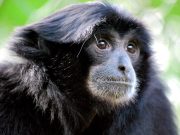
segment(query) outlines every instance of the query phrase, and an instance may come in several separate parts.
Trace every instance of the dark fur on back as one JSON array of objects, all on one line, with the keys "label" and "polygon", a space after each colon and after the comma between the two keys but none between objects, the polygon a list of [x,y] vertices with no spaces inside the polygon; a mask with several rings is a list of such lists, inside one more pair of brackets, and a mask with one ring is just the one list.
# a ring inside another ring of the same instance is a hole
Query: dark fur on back
[{"label": "dark fur on back", "polygon": [[[0,134],[3,135],[84,135],[171,135],[176,135],[176,130],[173,121],[173,116],[170,108],[170,104],[164,94],[164,88],[160,82],[153,68],[152,62],[150,59],[151,54],[150,43],[150,37],[147,31],[142,24],[135,19],[111,6],[107,4],[97,3],[83,4],[70,6],[42,20],[41,22],[18,29],[13,38],[13,40],[8,46],[8,50],[16,54],[16,56],[21,58],[22,62],[9,62],[9,59],[0,64]],[[81,48],[97,29],[104,26],[111,26],[120,33],[124,34],[131,30],[135,30],[143,45],[141,49],[141,57],[135,69],[140,83],[138,96],[136,101],[126,106],[116,107],[111,107],[107,104],[100,101],[92,96],[89,92],[86,83],[89,69],[91,65],[91,61],[86,54]]]}]

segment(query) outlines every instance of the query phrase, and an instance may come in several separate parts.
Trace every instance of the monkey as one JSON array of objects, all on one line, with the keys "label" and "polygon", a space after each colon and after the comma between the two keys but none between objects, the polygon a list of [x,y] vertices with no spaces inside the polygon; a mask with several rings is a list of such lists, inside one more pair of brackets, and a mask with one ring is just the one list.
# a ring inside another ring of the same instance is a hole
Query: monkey
[{"label": "monkey", "polygon": [[146,27],[141,21],[130,14],[108,3],[96,2],[71,5],[35,23],[16,29],[16,30],[7,46],[3,50],[4,57],[1,57],[0,64],[0,134],[3,135],[177,135],[176,127],[173,114],[170,103],[165,95],[165,87],[159,78],[157,68],[155,62],[152,57],[153,53],[151,46],[151,37],[150,33]]}]

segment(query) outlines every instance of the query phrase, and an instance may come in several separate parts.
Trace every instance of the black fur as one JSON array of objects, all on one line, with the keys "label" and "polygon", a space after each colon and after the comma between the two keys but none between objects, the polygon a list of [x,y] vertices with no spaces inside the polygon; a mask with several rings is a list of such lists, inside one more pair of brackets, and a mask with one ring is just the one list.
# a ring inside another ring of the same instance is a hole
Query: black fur
[{"label": "black fur", "polygon": [[[168,101],[164,94],[164,88],[158,78],[154,69],[153,62],[149,59],[152,53],[150,47],[150,37],[147,31],[141,23],[128,15],[107,4],[97,3],[74,5],[64,9],[44,19],[40,22],[17,30],[13,38],[13,41],[9,44],[8,49],[15,53],[20,57],[24,59],[23,62],[4,62],[0,64],[0,134],[3,135],[176,135],[176,129],[173,120],[173,115]],[[86,83],[89,69],[91,65],[91,61],[81,47],[92,35],[98,28],[111,26],[122,35],[131,30],[135,30],[142,43],[141,56],[138,62],[134,68],[140,83],[139,88],[139,92],[135,102],[125,106],[111,107],[107,104],[100,101],[92,96],[89,92]],[[81,49],[80,55],[78,54]]]}]

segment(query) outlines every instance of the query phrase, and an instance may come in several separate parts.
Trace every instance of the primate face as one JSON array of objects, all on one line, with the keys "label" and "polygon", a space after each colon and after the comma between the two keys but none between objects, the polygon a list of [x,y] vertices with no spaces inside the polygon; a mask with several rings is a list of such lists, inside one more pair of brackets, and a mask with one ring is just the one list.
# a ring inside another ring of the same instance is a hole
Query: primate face
[{"label": "primate face", "polygon": [[93,64],[92,65],[90,69],[88,81],[87,83],[91,93],[102,100],[104,100],[114,104],[115,103],[126,104],[130,101],[133,101],[135,96],[136,96],[137,90],[137,80],[135,71],[133,67],[133,65],[135,65],[138,60],[140,53],[140,47],[138,43],[138,39],[135,38],[134,33],[133,31],[127,32],[127,34],[121,35],[119,35],[117,31],[113,30],[99,30],[101,31],[95,33],[89,42],[89,44],[86,50]]}]

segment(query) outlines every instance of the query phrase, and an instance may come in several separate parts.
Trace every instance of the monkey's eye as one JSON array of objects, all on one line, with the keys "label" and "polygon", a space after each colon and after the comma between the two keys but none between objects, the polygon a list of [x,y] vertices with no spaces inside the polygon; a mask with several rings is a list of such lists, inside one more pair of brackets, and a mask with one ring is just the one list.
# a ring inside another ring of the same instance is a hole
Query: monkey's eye
[{"label": "monkey's eye", "polygon": [[110,48],[110,45],[106,40],[102,39],[98,41],[97,40],[97,44],[96,42],[98,48],[101,49],[106,49]]},{"label": "monkey's eye", "polygon": [[137,49],[136,43],[132,42],[129,42],[127,46],[126,47],[126,51],[127,51],[132,54],[136,53]]}]

